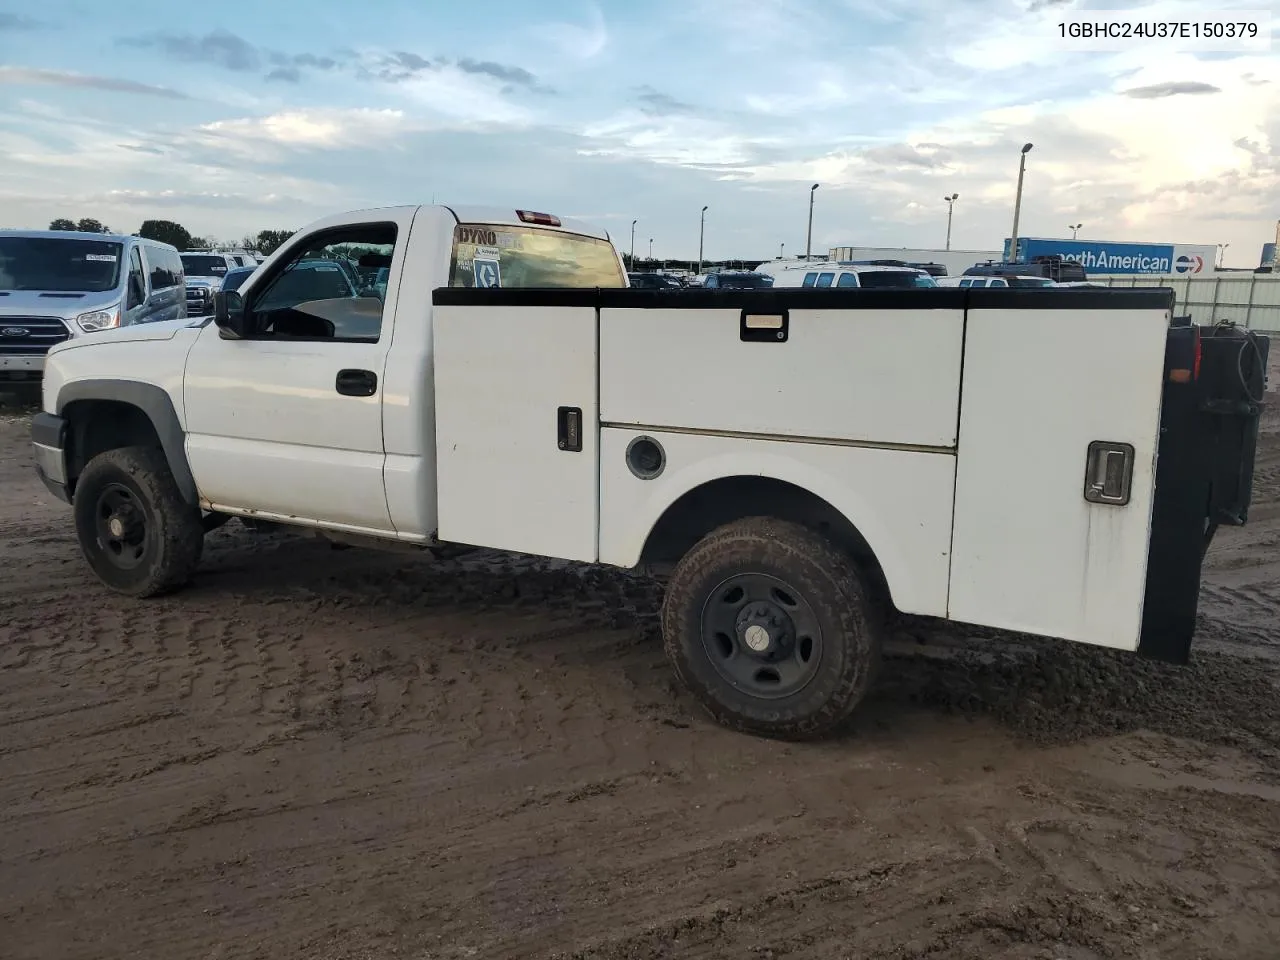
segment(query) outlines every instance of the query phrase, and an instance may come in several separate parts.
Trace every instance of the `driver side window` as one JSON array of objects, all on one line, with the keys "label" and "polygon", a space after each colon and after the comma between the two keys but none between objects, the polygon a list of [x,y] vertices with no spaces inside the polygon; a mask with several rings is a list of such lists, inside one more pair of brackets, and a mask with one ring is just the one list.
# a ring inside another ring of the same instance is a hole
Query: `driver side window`
[{"label": "driver side window", "polygon": [[383,318],[385,283],[379,283],[379,274],[390,267],[396,241],[395,224],[364,224],[327,231],[308,238],[265,283],[257,288],[245,309],[253,315],[255,338],[270,339],[376,342],[380,337]]}]

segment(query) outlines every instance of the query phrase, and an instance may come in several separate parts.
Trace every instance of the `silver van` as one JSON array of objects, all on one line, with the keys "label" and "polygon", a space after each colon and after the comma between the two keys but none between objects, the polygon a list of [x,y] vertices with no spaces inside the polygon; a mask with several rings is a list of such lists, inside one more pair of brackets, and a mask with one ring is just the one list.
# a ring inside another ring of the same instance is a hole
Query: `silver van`
[{"label": "silver van", "polygon": [[126,325],[186,318],[183,266],[175,246],[132,236],[61,231],[7,231],[0,231],[0,381],[41,380],[45,356],[51,346],[66,339]]}]

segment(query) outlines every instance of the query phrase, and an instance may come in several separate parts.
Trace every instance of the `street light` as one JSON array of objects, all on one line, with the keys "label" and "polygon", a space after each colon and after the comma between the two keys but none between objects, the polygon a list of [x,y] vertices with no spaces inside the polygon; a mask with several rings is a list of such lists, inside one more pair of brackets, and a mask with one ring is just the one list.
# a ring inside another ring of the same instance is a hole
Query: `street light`
[{"label": "street light", "polygon": [[1018,190],[1013,199],[1013,235],[1009,239],[1009,259],[1017,264],[1018,258],[1018,217],[1022,212],[1022,177],[1027,171],[1027,155],[1031,149],[1031,144],[1025,142],[1022,146],[1022,154],[1018,159]]},{"label": "street light", "polygon": [[705,231],[705,216],[708,206],[704,205],[701,211],[699,248],[698,267],[698,273],[702,273],[703,255],[703,243]]},{"label": "street light", "polygon": [[784,259],[785,242],[780,243],[780,248],[779,259]]},{"label": "street light", "polygon": [[1083,225],[1082,223],[1078,223],[1073,225],[1069,225],[1069,227],[1072,231],[1072,238],[1073,240],[1077,239],[1077,232]]},{"label": "street light", "polygon": [[812,231],[814,200],[815,192],[819,185],[818,183],[814,183],[810,189],[809,216],[806,249],[806,261],[810,260],[811,252]]},{"label": "street light", "polygon": [[634,218],[631,224],[631,236],[630,253],[631,269],[634,269],[634,261],[635,255],[634,251],[635,247],[635,230],[638,220]]},{"label": "street light", "polygon": [[652,262],[653,258],[653,238],[649,238],[649,261]]},{"label": "street light", "polygon": [[958,193],[954,193],[943,197],[948,204],[948,214],[946,240],[945,249],[949,251],[951,239],[953,206],[955,201],[958,197]]},{"label": "street light", "polygon": [[1223,265],[1225,257],[1225,251],[1229,246],[1229,242],[1219,245],[1218,261],[1216,267],[1217,269],[1221,269]]}]

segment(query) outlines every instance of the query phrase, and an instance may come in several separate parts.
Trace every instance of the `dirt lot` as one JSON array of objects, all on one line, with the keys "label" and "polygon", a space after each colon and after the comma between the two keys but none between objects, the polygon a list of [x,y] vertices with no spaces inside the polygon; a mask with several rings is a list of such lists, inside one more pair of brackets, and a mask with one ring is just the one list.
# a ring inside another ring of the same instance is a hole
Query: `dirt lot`
[{"label": "dirt lot", "polygon": [[[823,745],[789,746],[731,734],[711,725],[672,684],[656,638],[657,587],[610,571],[564,571],[496,555],[447,562],[329,547],[297,537],[254,535],[235,522],[212,536],[198,583],[178,597],[138,604],[110,596],[91,580],[73,542],[69,512],[46,494],[31,470],[25,415],[0,416],[0,950],[4,958],[432,958],[495,957],[658,958],[1276,958],[1280,949],[1280,415],[1268,413],[1251,526],[1223,533],[1211,554],[1195,665],[1173,669],[1082,647],[933,629],[902,637],[852,735]],[[912,655],[909,648],[920,642],[973,652],[951,660]]]}]

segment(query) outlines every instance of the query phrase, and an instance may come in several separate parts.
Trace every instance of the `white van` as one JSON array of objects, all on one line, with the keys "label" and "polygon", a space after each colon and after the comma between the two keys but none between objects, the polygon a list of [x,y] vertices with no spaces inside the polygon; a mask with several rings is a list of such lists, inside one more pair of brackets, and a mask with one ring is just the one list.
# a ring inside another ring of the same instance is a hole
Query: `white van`
[{"label": "white van", "polygon": [[824,262],[783,268],[774,272],[774,287],[834,288],[906,288],[937,287],[938,283],[927,271],[915,268],[865,265],[853,265]]},{"label": "white van", "polygon": [[185,318],[183,265],[174,246],[149,239],[124,235],[61,231],[0,230],[0,379],[8,381],[40,381],[48,349],[63,340],[119,327]]},{"label": "white van", "polygon": [[1032,287],[1043,288],[1060,286],[1054,281],[1044,277],[1029,275],[1017,276],[964,276],[939,278],[937,282],[939,286],[946,287],[975,288],[1007,288],[1014,287],[1021,288]]}]

